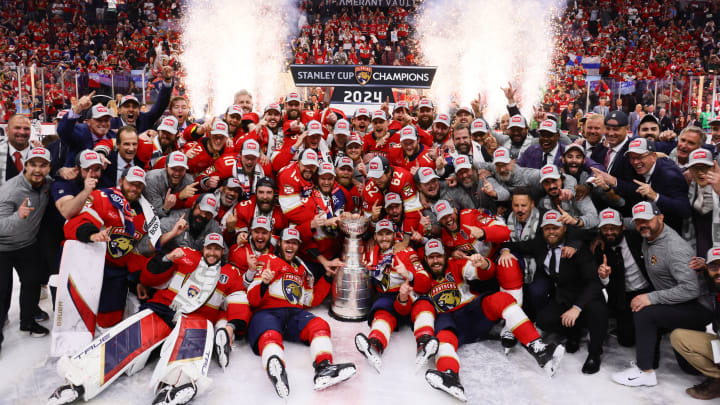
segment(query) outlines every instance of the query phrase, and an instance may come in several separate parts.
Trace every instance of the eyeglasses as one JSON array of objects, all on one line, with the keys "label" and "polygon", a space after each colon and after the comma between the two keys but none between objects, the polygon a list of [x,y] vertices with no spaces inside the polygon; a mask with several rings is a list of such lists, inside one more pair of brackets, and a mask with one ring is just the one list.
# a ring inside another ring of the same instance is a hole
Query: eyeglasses
[{"label": "eyeglasses", "polygon": [[639,161],[644,159],[654,154],[654,152],[648,152],[638,156],[632,156],[632,155],[628,158],[630,162],[631,161]]}]

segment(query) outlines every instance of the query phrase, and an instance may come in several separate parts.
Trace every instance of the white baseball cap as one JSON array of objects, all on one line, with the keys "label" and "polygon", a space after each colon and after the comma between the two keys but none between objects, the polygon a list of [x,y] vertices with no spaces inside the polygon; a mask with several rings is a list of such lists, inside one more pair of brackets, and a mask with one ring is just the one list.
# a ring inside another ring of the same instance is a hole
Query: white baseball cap
[{"label": "white baseball cap", "polygon": [[441,123],[448,127],[450,127],[451,119],[449,115],[444,113],[440,113],[442,114],[438,114],[433,122],[434,123]]},{"label": "white baseball cap", "polygon": [[336,159],[335,166],[337,168],[344,167],[346,166],[352,168],[350,169],[354,169],[354,164],[351,158],[350,158],[346,156],[340,156]]},{"label": "white baseball cap", "polygon": [[282,113],[282,109],[278,103],[270,103],[265,107],[264,112],[265,113],[271,110],[276,111],[279,113]]},{"label": "white baseball cap", "polygon": [[525,118],[521,115],[513,115],[510,119],[509,121],[508,128],[518,127],[519,128],[527,128],[527,124]]},{"label": "white baseball cap", "polygon": [[381,177],[386,171],[389,166],[389,162],[386,157],[377,156],[370,160],[368,166],[367,177],[373,179],[377,179]]},{"label": "white baseball cap", "polygon": [[555,134],[559,133],[558,132],[557,122],[555,120],[549,119],[545,119],[539,126],[537,130],[539,132],[549,132]]},{"label": "white baseball cap", "polygon": [[350,137],[347,142],[347,145],[354,144],[352,143],[359,144],[361,147],[363,144],[363,139],[358,134],[352,133],[350,136]]},{"label": "white baseball cap", "polygon": [[623,223],[621,214],[617,211],[611,208],[606,208],[599,213],[599,217],[600,221],[598,227],[601,227],[605,225],[610,225],[621,226]]},{"label": "white baseball cap", "polygon": [[502,163],[510,163],[512,159],[511,158],[510,153],[508,149],[504,147],[498,147],[494,153],[493,158],[493,164]]},{"label": "white baseball cap", "polygon": [[243,143],[242,148],[242,156],[251,156],[260,157],[260,146],[258,142],[252,139],[248,139]]},{"label": "white baseball cap", "polygon": [[228,137],[228,124],[223,121],[217,120],[213,123],[211,131],[211,135],[222,135],[226,137]]},{"label": "white baseball cap", "polygon": [[545,227],[547,225],[552,225],[560,227],[564,224],[558,220],[561,216],[560,212],[553,210],[548,210],[543,216],[542,220],[541,227]]},{"label": "white baseball cap", "polygon": [[401,197],[399,194],[392,192],[385,194],[385,208],[386,208],[393,204],[402,204],[403,202]]},{"label": "white baseball cap", "polygon": [[160,124],[157,129],[160,131],[165,131],[173,134],[177,134],[178,130],[178,120],[174,116],[170,115],[163,118]]},{"label": "white baseball cap", "polygon": [[188,170],[188,160],[187,156],[183,153],[179,151],[174,151],[169,154],[167,158],[167,162],[166,166],[169,168],[176,167],[182,167]]},{"label": "white baseball cap", "polygon": [[418,183],[425,184],[435,179],[439,179],[439,177],[436,173],[435,170],[429,167],[423,167],[425,168],[420,168],[417,173],[419,181],[420,182]]},{"label": "white baseball cap", "polygon": [[228,116],[233,115],[240,115],[241,117],[245,114],[243,109],[241,105],[235,104],[229,108],[227,112]]},{"label": "white baseball cap", "polygon": [[392,232],[395,232],[392,222],[386,219],[384,219],[376,223],[375,228],[375,233],[377,233],[381,231],[382,230],[388,230]]},{"label": "white baseball cap", "polygon": [[709,249],[707,253],[706,264],[708,264],[718,260],[720,260],[720,248],[716,247],[714,247]]},{"label": "white baseball cap", "polygon": [[353,116],[353,117],[357,118],[356,117],[364,116],[368,118],[372,117],[371,116],[370,112],[366,109],[368,108],[360,107],[355,112]]},{"label": "white baseball cap", "polygon": [[350,129],[350,125],[348,121],[344,119],[339,119],[335,124],[333,131],[334,134],[343,134],[349,136],[351,135]]},{"label": "white baseball cap", "polygon": [[630,154],[628,153],[644,154],[648,152],[655,152],[655,145],[653,141],[649,141],[645,138],[636,138],[629,142],[628,149],[625,153],[625,155]]},{"label": "white baseball cap", "polygon": [[384,121],[387,121],[387,118],[385,112],[382,110],[375,110],[377,111],[373,112],[371,121],[373,121],[377,119],[380,119]]},{"label": "white baseball cap", "polygon": [[127,181],[132,183],[136,182],[140,182],[145,185],[145,180],[146,172],[141,168],[137,166],[132,166],[124,171],[124,177]]},{"label": "white baseball cap", "polygon": [[318,176],[321,176],[325,174],[331,174],[334,176],[336,175],[335,172],[333,164],[329,162],[322,162],[319,167],[318,172]]},{"label": "white baseball cap", "polygon": [[243,189],[243,185],[242,184],[237,178],[233,177],[229,177],[226,181],[225,186],[228,188]]},{"label": "white baseball cap", "polygon": [[118,105],[118,107],[120,107],[129,102],[133,102],[139,105],[140,105],[139,101],[138,100],[135,96],[131,95],[127,95],[122,97],[120,102]]},{"label": "white baseball cap", "polygon": [[482,118],[478,118],[478,119],[473,120],[470,127],[470,133],[473,134],[479,132],[484,133],[488,133],[489,129],[486,123]]},{"label": "white baseball cap", "polygon": [[451,205],[447,200],[440,200],[433,205],[433,210],[435,213],[438,221],[444,217],[450,215],[454,213],[453,207]]},{"label": "white baseball cap", "polygon": [[462,105],[464,106],[461,106],[457,109],[456,114],[456,116],[458,112],[463,111],[467,112],[473,116],[474,119],[475,115],[475,114],[472,108],[466,105]]},{"label": "white baseball cap", "polygon": [[222,236],[218,233],[211,233],[207,235],[206,235],[203,246],[206,247],[213,244],[218,245],[224,248],[224,244]]},{"label": "white baseball cap", "polygon": [[94,105],[91,110],[91,118],[93,119],[97,119],[101,118],[105,116],[111,116],[111,114],[106,106],[100,104]]},{"label": "white baseball cap", "polygon": [[644,220],[650,220],[661,213],[653,204],[648,202],[644,201],[633,206],[632,211],[632,215],[633,220],[641,219]]},{"label": "white baseball cap", "polygon": [[323,129],[321,123],[315,120],[312,120],[308,122],[307,126],[308,136],[319,135],[324,135]]},{"label": "white baseball cap", "polygon": [[426,108],[433,109],[433,104],[431,100],[427,98],[424,98],[420,100],[417,107],[418,109],[422,108]]},{"label": "white baseball cap", "polygon": [[454,158],[454,168],[456,173],[463,169],[472,169],[472,165],[471,160],[468,155],[458,155],[458,156]]},{"label": "white baseball cap", "polygon": [[270,232],[272,231],[272,223],[271,218],[270,218],[266,216],[258,216],[253,218],[250,229],[255,229],[260,228],[265,229]]},{"label": "white baseball cap", "polygon": [[402,101],[402,100],[396,103],[393,110],[393,113],[398,110],[400,109],[404,109],[408,111],[408,113],[410,112],[410,108],[408,103],[406,101]]},{"label": "white baseball cap", "polygon": [[287,103],[291,101],[296,101],[300,103],[302,103],[302,99],[299,93],[295,91],[291,91],[293,92],[288,93],[285,99],[286,104]]},{"label": "white baseball cap", "polygon": [[408,125],[404,127],[401,130],[400,142],[404,141],[405,140],[412,140],[417,141],[418,137],[417,136],[416,130],[413,125]]},{"label": "white baseball cap", "polygon": [[29,153],[26,161],[28,161],[35,158],[39,158],[48,161],[46,162],[51,162],[51,153],[46,148],[42,147],[35,147]]},{"label": "white baseball cap", "polygon": [[87,149],[81,152],[79,158],[79,164],[82,169],[87,169],[95,165],[102,165],[103,163],[98,153],[92,150]]},{"label": "white baseball cap", "polygon": [[198,206],[201,211],[208,212],[212,214],[213,218],[217,215],[218,209],[218,202],[214,194],[210,193],[206,193],[201,196]]},{"label": "white baseball cap", "polygon": [[711,153],[707,150],[703,148],[700,148],[690,153],[689,159],[688,166],[689,167],[699,164],[710,166],[714,166],[714,161],[713,161]]},{"label": "white baseball cap", "polygon": [[301,243],[301,238],[298,229],[294,228],[295,227],[291,227],[283,230],[282,237],[282,241],[296,240]]},{"label": "white baseball cap", "polygon": [[445,251],[443,246],[441,242],[437,239],[429,239],[425,245],[425,252],[424,252],[426,257],[432,254],[437,254],[444,255]]},{"label": "white baseball cap", "polygon": [[313,166],[319,167],[318,154],[313,149],[308,148],[303,150],[300,156],[300,163],[306,166],[315,165]]},{"label": "white baseball cap", "polygon": [[547,179],[551,179],[556,180],[562,178],[561,174],[559,170],[556,166],[551,164],[547,164],[541,168],[541,174],[540,183]]}]

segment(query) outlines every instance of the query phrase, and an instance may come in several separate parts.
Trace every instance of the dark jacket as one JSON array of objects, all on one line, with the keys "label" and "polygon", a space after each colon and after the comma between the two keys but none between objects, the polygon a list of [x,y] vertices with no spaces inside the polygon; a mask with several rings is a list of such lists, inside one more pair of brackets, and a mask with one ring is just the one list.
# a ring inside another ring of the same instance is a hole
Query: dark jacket
[{"label": "dark jacket", "polygon": [[[682,223],[684,218],[689,218],[692,214],[692,209],[688,197],[688,185],[679,167],[672,161],[667,158],[658,158],[653,173],[650,178],[649,185],[660,195],[656,205],[664,217],[664,222],[678,232],[682,232]],[[638,185],[633,180],[645,181],[644,177],[639,175],[633,169],[633,177],[618,178],[616,189],[619,195],[623,196],[626,201],[626,207],[631,207],[637,203],[646,200],[636,192]]]},{"label": "dark jacket", "polygon": [[[612,247],[605,246],[604,250],[599,247],[594,251],[595,263],[603,263],[603,254],[607,259],[607,264],[611,269],[608,283],[605,287],[608,295],[608,306],[614,310],[621,311],[628,307],[629,303],[626,296],[625,267],[620,265],[620,260]],[[637,232],[629,231],[625,231],[623,234],[632,256],[646,280],[650,283],[648,275],[645,267],[644,258],[641,247],[642,243],[642,239]]]},{"label": "dark jacket", "polygon": [[[596,299],[602,299],[601,293],[602,285],[597,275],[597,266],[592,254],[585,245],[581,245],[572,258],[559,258],[559,273],[555,276],[548,276],[553,280],[555,287],[555,295],[553,299],[558,303],[566,307],[576,305],[582,309],[589,301]],[[502,245],[523,256],[534,258],[538,266],[536,273],[545,271],[544,262],[549,250],[543,237],[521,242],[507,242]]]},{"label": "dark jacket", "polygon": [[[539,144],[530,146],[517,160],[517,164],[522,167],[539,169],[543,167],[543,152]],[[558,149],[554,158],[553,164],[559,168],[563,168],[562,158],[565,148],[566,147],[558,142]]]},{"label": "dark jacket", "polygon": [[[90,131],[87,123],[77,124],[78,118],[70,119],[67,113],[61,120],[58,125],[57,132],[61,140],[68,148],[68,152],[63,166],[70,167],[74,167],[76,154],[86,149],[93,149],[95,142],[94,138]],[[105,136],[105,138],[116,138],[116,134],[111,128]]]},{"label": "dark jacket", "polygon": [[[173,84],[168,86],[163,83],[160,87],[159,95],[156,102],[150,110],[146,112],[140,112],[136,121],[136,129],[139,134],[149,129],[153,129],[156,121],[160,118],[168,106],[172,95]],[[113,117],[111,120],[111,129],[116,130],[124,125],[120,117]]]},{"label": "dark jacket", "polygon": [[[107,158],[111,161],[103,171],[99,180],[97,188],[109,188],[117,186],[117,172],[119,155],[117,150],[113,150]],[[138,167],[144,168],[144,162],[140,161],[136,156],[133,160],[133,165],[140,166]]]}]

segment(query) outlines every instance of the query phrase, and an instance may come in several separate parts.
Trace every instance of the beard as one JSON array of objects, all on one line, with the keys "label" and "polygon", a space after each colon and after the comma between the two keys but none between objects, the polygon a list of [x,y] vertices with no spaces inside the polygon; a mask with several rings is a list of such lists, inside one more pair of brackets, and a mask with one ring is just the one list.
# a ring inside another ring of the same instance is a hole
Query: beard
[{"label": "beard", "polygon": [[209,220],[202,217],[196,217],[191,214],[189,225],[189,230],[192,235],[199,235],[209,222]]}]

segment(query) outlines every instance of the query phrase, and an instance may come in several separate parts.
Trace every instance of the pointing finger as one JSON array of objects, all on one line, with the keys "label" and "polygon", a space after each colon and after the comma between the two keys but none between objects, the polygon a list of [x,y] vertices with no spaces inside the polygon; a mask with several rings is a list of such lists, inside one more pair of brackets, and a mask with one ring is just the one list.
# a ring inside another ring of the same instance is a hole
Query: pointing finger
[{"label": "pointing finger", "polygon": [[638,180],[633,180],[634,183],[639,185],[640,186],[647,184]]},{"label": "pointing finger", "polygon": [[603,254],[603,265],[606,266],[607,266],[607,259],[605,254]]}]

